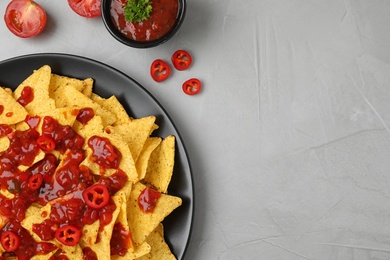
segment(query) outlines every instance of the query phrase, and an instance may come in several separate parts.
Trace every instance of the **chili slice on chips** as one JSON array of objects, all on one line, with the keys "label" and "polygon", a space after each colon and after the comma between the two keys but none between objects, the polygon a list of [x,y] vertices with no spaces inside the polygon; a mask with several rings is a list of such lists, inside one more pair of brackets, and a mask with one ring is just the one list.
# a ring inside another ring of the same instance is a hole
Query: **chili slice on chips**
[{"label": "chili slice on chips", "polygon": [[5,231],[1,236],[1,244],[6,252],[11,252],[19,248],[21,241],[20,236],[15,233],[11,231],[7,230],[9,231]]},{"label": "chili slice on chips", "polygon": [[106,186],[102,184],[94,184],[83,191],[82,195],[85,202],[88,206],[94,209],[100,209],[104,207],[108,204],[110,197],[109,192]]},{"label": "chili slice on chips", "polygon": [[30,177],[28,181],[28,186],[30,190],[35,190],[39,189],[43,181],[43,175],[39,173],[38,173],[31,176]]},{"label": "chili slice on chips", "polygon": [[81,230],[77,227],[73,225],[64,225],[56,230],[55,235],[56,239],[63,244],[67,246],[73,246],[77,245],[81,237]]},{"label": "chili slice on chips", "polygon": [[40,148],[44,151],[46,152],[50,152],[54,150],[56,146],[54,139],[47,135],[43,135],[45,136],[41,136],[37,139],[37,143]]}]

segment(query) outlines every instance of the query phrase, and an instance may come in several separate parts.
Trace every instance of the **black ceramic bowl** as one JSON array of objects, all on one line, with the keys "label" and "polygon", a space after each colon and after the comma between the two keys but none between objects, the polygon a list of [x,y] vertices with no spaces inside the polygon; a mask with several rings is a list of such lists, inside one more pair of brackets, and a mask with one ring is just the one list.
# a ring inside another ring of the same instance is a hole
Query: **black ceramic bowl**
[{"label": "black ceramic bowl", "polygon": [[112,20],[111,13],[111,4],[112,0],[102,0],[101,6],[102,12],[102,18],[106,28],[113,37],[120,42],[131,47],[140,48],[147,48],[154,47],[163,43],[170,39],[179,29],[184,19],[186,11],[186,0],[178,0],[178,12],[175,23],[171,29],[166,34],[159,38],[154,40],[148,41],[140,41],[134,40],[128,37],[121,33]]}]

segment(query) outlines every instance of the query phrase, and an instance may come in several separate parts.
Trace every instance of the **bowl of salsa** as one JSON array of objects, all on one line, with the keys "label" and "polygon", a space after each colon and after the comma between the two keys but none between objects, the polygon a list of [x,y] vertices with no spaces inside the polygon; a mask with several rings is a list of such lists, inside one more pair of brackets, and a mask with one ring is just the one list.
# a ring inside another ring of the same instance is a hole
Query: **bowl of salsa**
[{"label": "bowl of salsa", "polygon": [[115,39],[126,45],[137,48],[147,48],[159,45],[170,39],[179,29],[184,19],[186,8],[186,0],[102,0],[102,18],[106,28]]}]

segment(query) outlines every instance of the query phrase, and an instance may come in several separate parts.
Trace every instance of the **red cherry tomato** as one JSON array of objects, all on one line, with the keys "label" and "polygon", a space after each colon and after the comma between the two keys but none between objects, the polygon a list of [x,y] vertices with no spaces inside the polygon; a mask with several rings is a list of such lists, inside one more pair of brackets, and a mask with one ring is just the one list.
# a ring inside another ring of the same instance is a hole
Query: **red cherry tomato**
[{"label": "red cherry tomato", "polygon": [[5,231],[1,236],[1,244],[5,250],[7,252],[11,252],[19,248],[21,241],[20,237],[15,233],[11,231]]},{"label": "red cherry tomato", "polygon": [[35,36],[42,32],[46,25],[46,19],[47,21],[46,13],[42,7],[38,4],[31,0],[12,0],[8,5],[5,13],[4,18],[7,28],[14,34],[19,37],[24,38],[34,37]]},{"label": "red cherry tomato", "polygon": [[39,189],[43,181],[43,175],[39,173],[38,173],[31,176],[30,177],[28,181],[28,186],[30,190],[35,190]]},{"label": "red cherry tomato", "polygon": [[165,80],[169,77],[170,73],[170,68],[168,64],[164,61],[160,59],[156,59],[151,65],[150,72],[151,76],[156,82],[160,82]]},{"label": "red cherry tomato", "polygon": [[55,235],[56,239],[63,244],[67,246],[73,246],[77,245],[81,237],[81,230],[77,227],[73,225],[64,225],[56,230]]},{"label": "red cherry tomato", "polygon": [[183,50],[178,50],[172,55],[171,59],[173,66],[178,70],[186,70],[190,66],[192,62],[192,58],[190,54],[187,51]]},{"label": "red cherry tomato", "polygon": [[45,151],[46,152],[50,152],[54,150],[56,146],[56,144],[53,138],[49,136],[45,135],[44,136],[40,136],[36,141],[41,150]]},{"label": "red cherry tomato", "polygon": [[79,15],[87,18],[91,18],[96,17],[101,15],[101,0],[68,0],[68,3],[70,7],[73,11]]},{"label": "red cherry tomato", "polygon": [[110,197],[109,192],[106,186],[102,184],[94,184],[83,191],[82,195],[85,202],[88,206],[94,209],[100,209],[104,207],[108,204]]},{"label": "red cherry tomato", "polygon": [[184,92],[185,93],[189,95],[194,95],[199,93],[201,89],[202,85],[199,79],[193,78],[188,80],[183,83],[182,88]]}]

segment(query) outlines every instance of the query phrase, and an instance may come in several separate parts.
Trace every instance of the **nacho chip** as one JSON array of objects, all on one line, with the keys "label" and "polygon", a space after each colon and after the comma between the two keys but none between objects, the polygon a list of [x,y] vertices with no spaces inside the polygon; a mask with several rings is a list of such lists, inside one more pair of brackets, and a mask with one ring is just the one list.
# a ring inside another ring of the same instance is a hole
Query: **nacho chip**
[{"label": "nacho chip", "polygon": [[8,138],[5,135],[4,137],[0,137],[0,153],[3,152],[8,149],[10,143]]},{"label": "nacho chip", "polygon": [[50,117],[54,118],[60,125],[67,126],[65,125],[71,126],[73,125],[76,119],[77,113],[77,108],[71,107],[65,107],[63,108],[58,108],[48,111],[46,111],[43,115],[42,113],[41,119],[38,125],[37,130],[40,131],[42,126],[43,121],[42,119],[47,116]]},{"label": "nacho chip", "polygon": [[[139,246],[132,252],[128,252],[126,255],[122,256],[116,255],[112,255],[111,258],[113,260],[133,260],[138,259],[146,255],[151,251],[151,247],[148,243],[144,242]],[[155,259],[158,260],[158,258]],[[147,258],[150,259],[152,258]]]},{"label": "nacho chip", "polygon": [[91,97],[93,93],[92,90],[93,92],[93,88],[94,80],[91,78],[87,78],[83,80],[84,87],[82,91],[81,92],[86,96]]},{"label": "nacho chip", "polygon": [[151,247],[151,249],[149,253],[137,259],[138,260],[158,259],[161,260],[175,260],[176,258],[172,253],[170,249],[163,236],[164,233],[162,224],[159,224],[155,230],[150,234],[146,241]]},{"label": "nacho chip", "polygon": [[13,97],[13,96],[8,93],[4,88],[0,87],[0,124],[4,124],[11,125],[24,121],[27,115],[27,112],[24,107],[17,102]]},{"label": "nacho chip", "polygon": [[173,171],[174,164],[175,146],[175,136],[168,136],[161,142],[157,148],[153,150],[149,160],[147,169],[144,180],[145,182],[158,189],[160,192],[165,193],[167,192],[169,183],[170,183]]},{"label": "nacho chip", "polygon": [[49,92],[51,97],[58,88],[63,86],[67,88],[71,87],[76,89],[80,92],[82,92],[85,86],[83,81],[75,78],[72,78],[65,76],[55,74],[51,74],[50,82],[49,87]]},{"label": "nacho chip", "polygon": [[181,198],[169,195],[163,194],[162,193],[160,197],[153,212],[144,213],[138,205],[138,198],[142,192],[147,186],[142,184],[138,182],[139,183],[134,184],[130,197],[128,201],[128,220],[134,244],[138,245],[146,241],[147,238],[156,227],[162,222],[164,218],[168,215],[175,209],[180,206],[182,202]]},{"label": "nacho chip", "polygon": [[136,161],[143,147],[145,142],[150,135],[153,128],[154,124],[156,118],[154,116],[142,117],[144,118],[135,119],[127,123],[107,127],[106,130],[111,133],[115,133],[119,135],[123,138],[125,142],[127,142],[131,151],[134,161]]},{"label": "nacho chip", "polygon": [[91,99],[96,102],[109,111],[114,114],[115,114],[117,120],[112,124],[117,125],[129,123],[132,119],[127,113],[123,106],[115,96],[111,96],[110,98],[106,99],[101,97],[96,94],[91,94]]},{"label": "nacho chip", "polygon": [[12,97],[13,93],[12,89],[6,87],[2,87],[6,93],[10,94]]},{"label": "nacho chip", "polygon": [[59,86],[53,93],[53,98],[57,107],[70,107],[75,106],[79,108],[83,108],[88,107],[93,109],[96,115],[98,115],[102,117],[103,122],[105,126],[113,124],[116,120],[115,115],[101,106],[85,95],[73,87]]},{"label": "nacho chip", "polygon": [[99,221],[96,221],[91,224],[89,224],[85,225],[82,232],[83,234],[80,242],[83,247],[91,246],[97,242],[97,239],[99,235],[99,231],[100,225]]},{"label": "nacho chip", "polygon": [[50,96],[53,97],[53,93],[55,92],[58,87],[64,86],[71,87],[76,89],[80,92],[89,97],[92,95],[93,84],[94,82],[92,78],[87,78],[83,80],[78,79],[60,75],[54,74],[52,74],[51,77],[49,88]]},{"label": "nacho chip", "polygon": [[54,100],[50,98],[49,93],[49,88],[51,77],[51,69],[48,65],[44,65],[39,69],[34,71],[32,75],[30,76],[19,85],[14,92],[14,97],[16,100],[21,97],[23,91],[26,87],[30,87],[33,91],[33,97],[32,101],[28,103],[24,106],[27,111],[30,115],[39,115],[45,112],[50,110],[55,109],[55,104]]},{"label": "nacho chip", "polygon": [[139,179],[142,180],[145,178],[146,173],[149,161],[149,159],[153,151],[158,147],[162,140],[160,137],[151,137],[146,140],[143,148],[136,162],[136,168],[139,175]]}]

